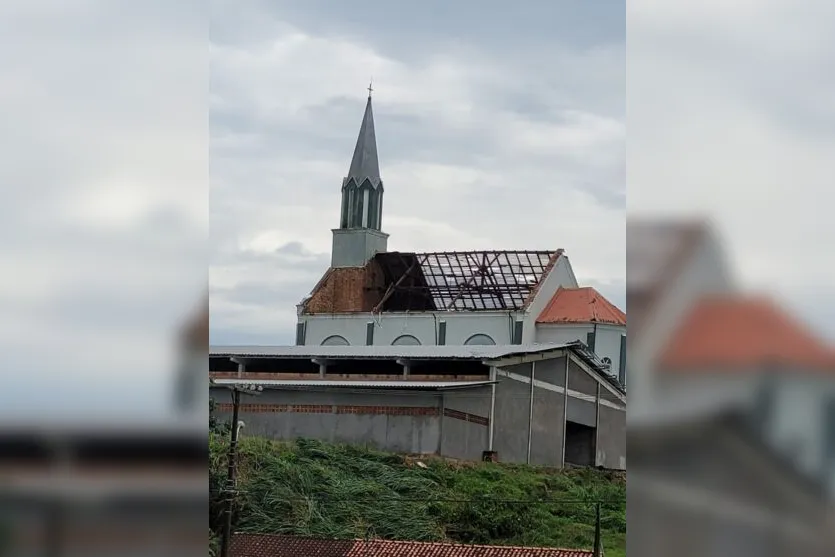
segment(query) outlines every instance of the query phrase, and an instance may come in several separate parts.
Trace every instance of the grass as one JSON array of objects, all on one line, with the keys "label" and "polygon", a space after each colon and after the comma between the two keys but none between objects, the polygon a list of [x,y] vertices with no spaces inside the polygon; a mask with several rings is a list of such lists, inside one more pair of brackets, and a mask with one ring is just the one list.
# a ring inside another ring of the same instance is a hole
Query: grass
[{"label": "grass", "polygon": [[[245,436],[240,443],[238,487],[241,493],[236,518],[236,530],[333,538],[358,538],[367,537],[427,541],[456,541],[466,543],[591,548],[594,540],[595,501],[601,501],[602,539],[606,557],[625,556],[625,478],[620,474],[591,470],[551,470],[537,467],[488,463],[457,463],[434,458],[415,459],[359,447],[304,440],[287,443]],[[212,434],[210,459],[213,528],[217,529],[221,504],[217,493],[226,473],[226,446],[222,439]]]}]

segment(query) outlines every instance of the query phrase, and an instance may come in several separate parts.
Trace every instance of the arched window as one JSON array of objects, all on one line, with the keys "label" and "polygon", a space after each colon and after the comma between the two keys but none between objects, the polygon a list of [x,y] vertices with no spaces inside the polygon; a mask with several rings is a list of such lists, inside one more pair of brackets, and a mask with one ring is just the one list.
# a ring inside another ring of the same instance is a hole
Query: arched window
[{"label": "arched window", "polygon": [[406,346],[406,345],[413,346],[417,346],[422,344],[419,339],[412,335],[405,334],[396,338],[392,343],[392,345],[397,345]]},{"label": "arched window", "polygon": [[496,342],[489,336],[485,334],[474,334],[465,341],[464,345],[496,345]]},{"label": "arched window", "polygon": [[321,345],[326,346],[348,346],[349,342],[343,337],[339,335],[331,335],[322,341]]}]

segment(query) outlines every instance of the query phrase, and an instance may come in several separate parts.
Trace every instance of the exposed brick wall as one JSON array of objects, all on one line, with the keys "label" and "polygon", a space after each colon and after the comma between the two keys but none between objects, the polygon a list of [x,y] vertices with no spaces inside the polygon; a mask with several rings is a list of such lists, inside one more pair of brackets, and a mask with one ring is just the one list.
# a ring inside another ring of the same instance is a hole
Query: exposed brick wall
[{"label": "exposed brick wall", "polygon": [[336,414],[370,414],[381,415],[404,416],[439,416],[439,410],[434,407],[411,407],[389,406],[336,406]]},{"label": "exposed brick wall", "polygon": [[382,296],[385,288],[383,275],[376,262],[371,261],[363,268],[330,268],[320,282],[313,291],[310,298],[306,303],[304,312],[309,314],[324,313],[337,313],[370,312]]},{"label": "exposed brick wall", "polygon": [[455,410],[451,409],[444,409],[444,416],[485,426],[489,426],[489,419],[479,416]]},{"label": "exposed brick wall", "polygon": [[[365,415],[412,416],[441,416],[438,408],[432,407],[384,406],[330,405],[299,405],[277,404],[241,404],[239,409],[240,413],[316,413],[320,414],[325,413]],[[443,413],[444,416],[485,426],[489,425],[488,418],[449,409],[445,409]],[[218,403],[217,410],[223,412],[232,412],[232,403]]]}]

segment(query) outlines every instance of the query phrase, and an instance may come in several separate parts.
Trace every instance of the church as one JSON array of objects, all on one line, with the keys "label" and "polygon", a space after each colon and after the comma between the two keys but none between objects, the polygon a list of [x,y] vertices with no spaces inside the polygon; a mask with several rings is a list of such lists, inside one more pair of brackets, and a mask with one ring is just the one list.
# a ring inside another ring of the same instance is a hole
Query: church
[{"label": "church", "polygon": [[372,102],[369,96],[347,177],[342,181],[340,225],[334,230],[331,265],[299,307],[295,346],[211,346],[209,362],[212,396],[222,420],[238,411],[248,434],[277,439],[309,438],[374,447],[397,453],[554,466],[594,466],[622,470],[626,469],[625,314],[592,288],[580,287],[564,249],[414,253],[388,251],[384,222],[384,187],[378,160]]},{"label": "church", "polygon": [[506,251],[392,252],[387,250],[388,235],[383,230],[385,189],[380,170],[370,90],[347,177],[342,180],[340,224],[333,231],[331,265],[310,293],[297,307],[296,344],[310,346],[405,345],[416,346],[449,345],[524,345],[581,341],[597,356],[609,373],[625,385],[626,353],[626,314],[593,288],[579,286],[568,257],[563,249]]}]

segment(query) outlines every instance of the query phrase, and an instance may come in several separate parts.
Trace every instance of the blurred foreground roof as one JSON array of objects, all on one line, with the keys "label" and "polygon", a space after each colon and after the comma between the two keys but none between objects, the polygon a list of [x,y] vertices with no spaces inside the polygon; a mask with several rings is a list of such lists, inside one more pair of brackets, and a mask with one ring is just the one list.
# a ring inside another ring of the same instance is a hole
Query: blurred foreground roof
[{"label": "blurred foreground roof", "polygon": [[626,247],[629,255],[626,259],[627,295],[630,317],[630,326],[633,332],[638,330],[652,311],[669,284],[673,282],[701,242],[707,238],[709,231],[707,222],[700,220],[683,221],[679,220],[659,220],[655,219],[637,220],[630,219],[627,224]]},{"label": "blurred foreground roof", "polygon": [[665,370],[760,371],[767,369],[794,370],[822,370],[835,371],[835,352],[810,329],[789,315],[772,300],[766,297],[721,296],[704,299],[695,305],[679,326],[661,357],[661,368]]}]

